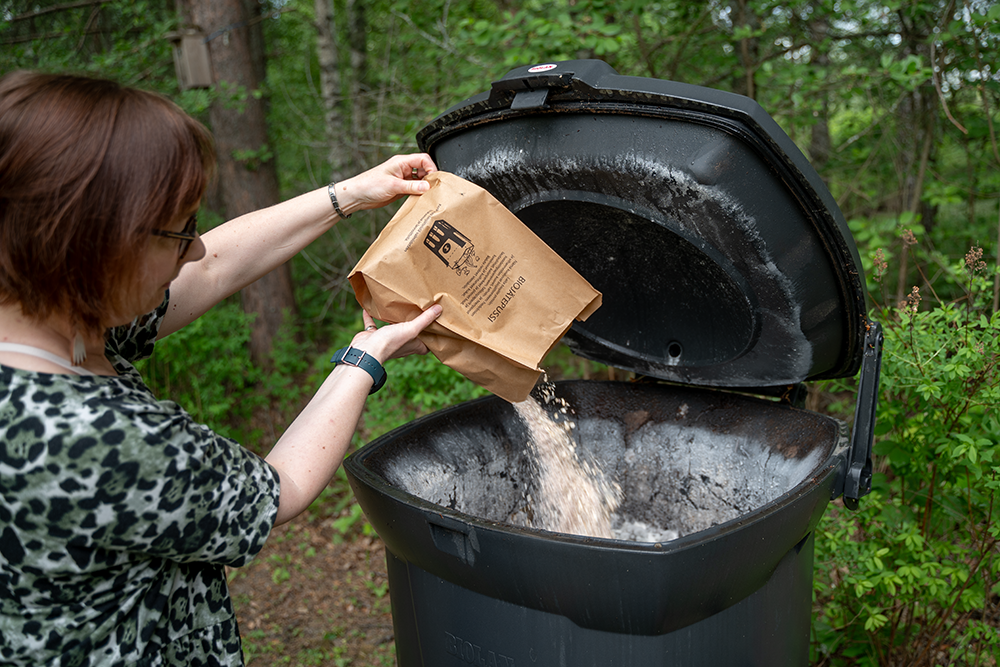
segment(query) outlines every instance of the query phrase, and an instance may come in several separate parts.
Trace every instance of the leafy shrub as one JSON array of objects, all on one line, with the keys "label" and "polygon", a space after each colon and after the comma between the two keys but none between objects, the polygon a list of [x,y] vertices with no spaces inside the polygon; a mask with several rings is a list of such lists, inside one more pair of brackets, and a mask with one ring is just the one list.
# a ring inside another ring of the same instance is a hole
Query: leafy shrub
[{"label": "leafy shrub", "polygon": [[160,398],[175,400],[189,412],[196,421],[207,424],[219,433],[241,442],[246,442],[255,435],[249,426],[255,408],[263,404],[267,398],[251,390],[262,378],[262,371],[254,367],[250,359],[248,345],[252,318],[244,313],[237,302],[224,302],[184,328],[157,342],[153,356],[135,365],[154,393]]},{"label": "leafy shrub", "polygon": [[[1000,476],[1000,356],[1000,314],[992,311],[993,283],[979,249],[973,248],[962,262],[945,266],[946,289],[965,293],[960,299],[925,307],[923,293],[943,290],[913,288],[904,302],[881,308],[876,317],[885,324],[885,340],[875,453],[877,469],[872,492],[855,514],[838,507],[827,513],[817,530],[816,607],[814,615],[814,665],[996,666],[1000,648],[1000,526],[997,521]],[[878,280],[887,267],[880,251],[872,263]],[[917,259],[920,247],[910,244]]]},{"label": "leafy shrub", "polygon": [[381,391],[369,398],[365,415],[365,430],[357,437],[371,439],[400,426],[422,415],[462,402],[489,394],[486,390],[476,385],[457,372],[443,364],[430,354],[394,360],[387,362],[388,382]]}]

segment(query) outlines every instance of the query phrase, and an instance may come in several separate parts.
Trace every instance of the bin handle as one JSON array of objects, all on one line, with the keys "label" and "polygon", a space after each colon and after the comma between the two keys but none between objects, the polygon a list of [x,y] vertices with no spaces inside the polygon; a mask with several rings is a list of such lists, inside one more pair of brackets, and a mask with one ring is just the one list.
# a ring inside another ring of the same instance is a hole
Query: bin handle
[{"label": "bin handle", "polygon": [[869,493],[871,489],[873,464],[872,459],[872,448],[874,433],[882,357],[883,335],[881,325],[874,321],[867,321],[863,356],[859,381],[851,445],[843,494],[844,506],[853,511],[858,509],[858,500]]},{"label": "bin handle", "polygon": [[492,83],[492,94],[503,93],[514,93],[510,106],[511,110],[524,110],[545,107],[550,90],[568,88],[573,84],[575,73],[569,71],[565,72],[530,75],[508,79],[501,79]]},{"label": "bin handle", "polygon": [[480,548],[475,528],[441,515],[428,518],[427,523],[430,530],[433,543],[441,552],[457,557],[464,565],[473,566]]}]

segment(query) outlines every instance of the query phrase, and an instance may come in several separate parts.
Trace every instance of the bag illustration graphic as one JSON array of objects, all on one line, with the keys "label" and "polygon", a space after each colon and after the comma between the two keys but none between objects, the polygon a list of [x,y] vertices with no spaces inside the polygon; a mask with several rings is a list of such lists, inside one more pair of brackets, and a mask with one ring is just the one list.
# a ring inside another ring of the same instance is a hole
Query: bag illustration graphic
[{"label": "bag illustration graphic", "polygon": [[467,276],[471,270],[477,267],[472,261],[478,259],[475,255],[475,247],[471,240],[452,226],[445,220],[439,219],[434,221],[424,240],[424,245],[432,251],[447,266],[458,273]]}]

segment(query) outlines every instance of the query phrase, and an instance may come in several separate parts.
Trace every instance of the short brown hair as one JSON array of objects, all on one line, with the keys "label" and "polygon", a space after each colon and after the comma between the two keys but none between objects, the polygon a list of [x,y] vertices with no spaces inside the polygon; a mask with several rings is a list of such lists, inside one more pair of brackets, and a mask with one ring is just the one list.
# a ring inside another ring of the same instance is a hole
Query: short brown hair
[{"label": "short brown hair", "polygon": [[199,203],[216,161],[209,131],[165,97],[109,81],[79,76],[20,71],[0,77],[0,304],[19,304],[25,316],[41,320],[56,312],[67,312],[74,327],[94,333],[108,327],[110,317],[120,311],[142,268],[143,253],[150,231],[170,223]]}]

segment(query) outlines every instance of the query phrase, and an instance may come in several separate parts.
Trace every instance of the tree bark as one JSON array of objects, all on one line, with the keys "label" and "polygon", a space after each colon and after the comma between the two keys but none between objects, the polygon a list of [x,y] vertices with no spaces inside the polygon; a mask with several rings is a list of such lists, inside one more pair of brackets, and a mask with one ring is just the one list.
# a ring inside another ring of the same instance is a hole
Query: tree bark
[{"label": "tree bark", "polygon": [[[734,92],[744,95],[752,99],[756,99],[755,73],[759,62],[759,40],[755,37],[742,37],[735,46],[740,63],[741,71],[734,74]],[[731,5],[734,28],[746,28],[754,31],[760,28],[760,20],[747,0],[731,0]]]},{"label": "tree bark", "polygon": [[[938,111],[938,98],[931,79],[917,85],[905,95],[897,108],[897,124],[896,131],[898,148],[895,158],[899,175],[900,189],[895,207],[898,211],[911,213],[914,219],[919,218],[927,232],[933,225],[933,209],[922,202],[923,189],[928,166],[935,162],[936,154],[935,130]],[[901,56],[918,55],[925,62],[930,62],[928,40],[936,23],[933,17],[915,15],[910,17],[900,12],[899,19],[902,41]],[[908,280],[908,247],[904,241],[902,250],[896,294],[897,304],[906,297]]]},{"label": "tree bark", "polygon": [[[810,128],[810,137],[809,150],[810,160],[825,182],[829,187],[829,181],[824,175],[831,153],[831,139],[829,129],[829,96],[824,88],[816,121]],[[810,35],[813,46],[810,57],[810,65],[825,74],[821,79],[826,79],[825,73],[829,69],[830,59],[827,50],[826,41],[828,34],[828,24],[827,17],[820,12],[818,7],[814,7],[814,18],[809,25]]]},{"label": "tree bark", "polygon": [[366,3],[362,0],[348,0],[347,4],[348,26],[349,30],[348,41],[350,56],[350,73],[349,82],[351,113],[352,118],[350,144],[355,169],[359,171],[368,168],[369,162],[365,157],[362,148],[363,136],[366,130],[368,116],[367,109],[366,83],[367,77],[367,28]]},{"label": "tree bark", "polygon": [[[278,203],[280,196],[276,169],[267,132],[265,99],[257,95],[266,65],[257,3],[245,3],[241,0],[215,0],[211,2],[185,0],[189,18],[207,34],[217,96],[210,107],[209,116],[218,154],[219,185],[226,219],[230,219]],[[296,311],[290,268],[286,263],[240,292],[244,311],[255,316],[251,332],[250,351],[254,362],[266,367],[269,363],[274,338],[283,325],[286,315]]]},{"label": "tree bark", "polygon": [[342,180],[348,176],[350,161],[342,143],[342,138],[347,136],[346,123],[342,109],[342,83],[339,52],[336,38],[337,32],[336,16],[332,0],[315,0],[315,7],[321,96],[324,115],[329,177],[332,182]]}]

